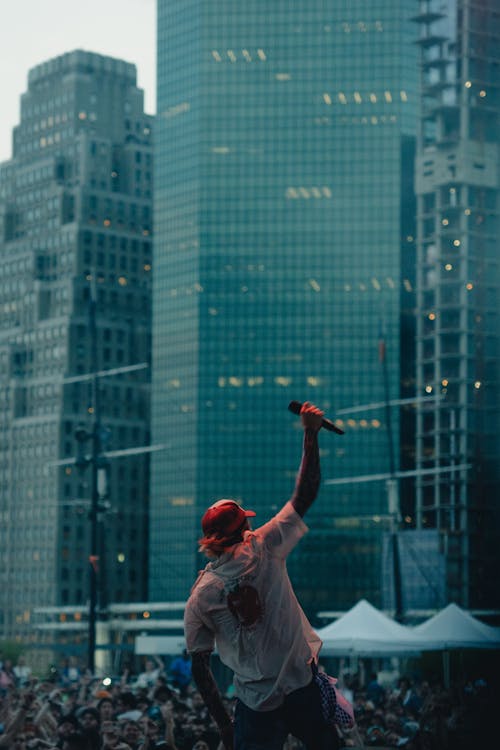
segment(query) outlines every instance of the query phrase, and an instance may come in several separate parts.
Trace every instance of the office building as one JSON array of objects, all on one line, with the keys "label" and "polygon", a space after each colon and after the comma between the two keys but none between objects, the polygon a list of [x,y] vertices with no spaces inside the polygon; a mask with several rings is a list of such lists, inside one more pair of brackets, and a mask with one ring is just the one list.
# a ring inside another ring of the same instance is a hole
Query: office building
[{"label": "office building", "polygon": [[418,194],[417,359],[417,393],[435,397],[417,409],[417,528],[438,530],[446,562],[447,600],[478,610],[499,609],[500,595],[497,579],[500,537],[500,471],[498,459],[500,452],[500,274],[499,270],[500,150],[500,9],[494,0],[467,3],[460,0],[426,0],[418,3],[417,25],[421,52],[422,108],[418,139],[416,189]]},{"label": "office building", "polygon": [[[0,637],[38,638],[31,628],[35,608],[85,605],[89,598],[89,514],[92,467],[77,469],[73,458],[92,455],[91,441],[79,444],[75,436],[78,426],[91,434],[98,419],[100,450],[116,451],[149,444],[149,367],[121,370],[149,360],[152,217],[152,122],[143,110],[143,92],[137,87],[135,65],[78,49],[40,64],[29,72],[27,91],[22,95],[20,122],[13,132],[13,158],[0,165],[0,420]],[[101,476],[106,466],[99,465],[99,538],[98,561],[99,603],[144,600],[146,593],[146,557],[148,473],[148,454],[109,458],[107,490]],[[117,370],[98,378],[97,400],[88,373]],[[94,299],[95,317],[89,316],[89,300]],[[68,627],[73,617],[60,612]]]},{"label": "office building", "polygon": [[[381,600],[381,529],[387,527],[387,495],[384,480],[330,485],[328,479],[393,473],[404,461],[399,454],[401,419],[398,405],[390,409],[393,456],[389,459],[386,400],[398,400],[413,385],[400,377],[409,360],[400,335],[406,323],[401,310],[413,307],[413,283],[406,271],[414,265],[413,174],[417,73],[413,1],[351,2],[300,1],[292,3],[162,0],[158,2],[158,122],[155,137],[155,244],[152,439],[167,448],[152,459],[150,542],[150,598],[161,600],[185,599],[202,560],[197,553],[201,514],[210,502],[228,495],[257,510],[256,524],[266,521],[292,493],[301,452],[300,421],[286,410],[290,400],[313,401],[343,423],[346,435],[320,434],[324,485],[307,519],[312,531],[290,558],[290,572],[301,600],[310,614],[325,608],[348,608],[364,595],[377,605]],[[378,351],[384,343],[387,381]]]}]

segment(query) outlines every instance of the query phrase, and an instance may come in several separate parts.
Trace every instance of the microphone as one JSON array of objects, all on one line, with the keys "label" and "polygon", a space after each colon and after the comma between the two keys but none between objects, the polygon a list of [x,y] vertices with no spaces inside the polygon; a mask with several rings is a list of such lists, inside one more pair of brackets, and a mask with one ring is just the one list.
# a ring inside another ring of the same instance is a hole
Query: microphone
[{"label": "microphone", "polygon": [[[332,431],[340,435],[344,434],[344,431],[338,427],[329,419],[323,418],[322,421],[322,427],[328,431]],[[302,404],[297,401],[291,401],[288,406],[288,410],[295,414],[300,415]]]}]

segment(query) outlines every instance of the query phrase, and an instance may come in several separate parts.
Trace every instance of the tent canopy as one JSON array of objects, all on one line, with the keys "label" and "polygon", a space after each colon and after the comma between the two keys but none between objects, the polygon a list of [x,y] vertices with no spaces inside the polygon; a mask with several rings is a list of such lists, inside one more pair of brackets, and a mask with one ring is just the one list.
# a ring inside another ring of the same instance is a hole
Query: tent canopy
[{"label": "tent canopy", "polygon": [[446,607],[428,620],[413,628],[415,635],[423,640],[423,642],[427,641],[427,646],[423,646],[421,650],[429,650],[473,648],[500,649],[500,629],[486,625],[452,602]]},{"label": "tent canopy", "polygon": [[363,655],[376,656],[418,653],[422,650],[422,639],[414,635],[412,629],[399,624],[374,607],[370,603],[363,599],[336,621],[316,630],[323,643],[321,651],[321,656]]}]

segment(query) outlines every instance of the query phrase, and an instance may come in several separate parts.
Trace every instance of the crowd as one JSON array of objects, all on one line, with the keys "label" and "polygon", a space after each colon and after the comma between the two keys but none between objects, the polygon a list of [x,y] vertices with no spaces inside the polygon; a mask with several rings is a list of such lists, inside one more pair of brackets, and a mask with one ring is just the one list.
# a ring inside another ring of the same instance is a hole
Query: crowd
[{"label": "crowd", "polygon": [[[192,682],[189,656],[185,653],[170,661],[168,668],[160,658],[147,659],[143,671],[133,675],[126,670],[119,678],[105,680],[90,676],[73,661],[67,661],[58,669],[52,669],[46,679],[34,677],[22,657],[14,667],[9,660],[0,661],[0,750],[153,750],[222,750],[217,730]],[[404,747],[408,750],[458,750],[481,747],[487,736],[487,729],[492,710],[493,695],[485,681],[479,678],[445,690],[442,685],[422,681],[417,684],[402,676],[391,688],[381,684],[373,673],[363,686],[355,676],[345,676],[339,683],[346,697],[353,702],[357,726],[340,738],[343,747]],[[285,750],[300,750],[301,744],[289,737]],[[228,695],[225,699],[228,710],[233,711],[233,699]]]}]

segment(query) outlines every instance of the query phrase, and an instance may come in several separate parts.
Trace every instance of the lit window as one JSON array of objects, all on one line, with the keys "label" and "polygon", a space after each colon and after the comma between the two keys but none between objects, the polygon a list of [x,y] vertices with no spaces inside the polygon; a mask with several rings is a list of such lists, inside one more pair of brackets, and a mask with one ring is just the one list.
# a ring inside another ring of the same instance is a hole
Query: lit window
[{"label": "lit window", "polygon": [[148,272],[151,271],[151,265],[149,264],[145,264],[144,267],[144,271]]},{"label": "lit window", "polygon": [[287,73],[277,73],[275,76],[276,80],[281,81],[286,81],[291,80],[291,75]]},{"label": "lit window", "polygon": [[459,247],[461,244],[460,240],[456,239],[453,241],[453,245],[456,247]]},{"label": "lit window", "polygon": [[445,218],[442,221],[442,225],[444,226],[448,226],[449,222],[449,220]]},{"label": "lit window", "polygon": [[472,82],[468,80],[468,81],[465,82],[465,87],[467,88],[471,88],[472,86]]},{"label": "lit window", "polygon": [[210,307],[208,310],[209,314],[212,316],[216,316],[218,315],[218,311],[216,308]]},{"label": "lit window", "polygon": [[323,186],[322,189],[323,195],[328,198],[330,198],[332,197],[332,193],[330,188],[326,186]]},{"label": "lit window", "polygon": [[442,385],[443,387],[447,387],[449,383],[449,382],[445,377],[442,381]]},{"label": "lit window", "polygon": [[229,49],[228,51],[227,49],[227,55],[231,62],[236,62],[236,56],[233,50]]},{"label": "lit window", "polygon": [[111,225],[111,221],[109,219],[105,219],[103,222],[103,224],[105,227],[109,227]]},{"label": "lit window", "polygon": [[471,290],[473,289],[473,284],[470,282],[466,284],[466,289],[470,291]]},{"label": "lit window", "polygon": [[407,102],[408,101],[408,97],[405,91],[403,90],[401,91],[400,92],[400,97],[403,102]]},{"label": "lit window", "polygon": [[310,279],[309,282],[309,283],[311,287],[315,292],[319,292],[320,290],[320,286],[318,282],[314,279]]},{"label": "lit window", "polygon": [[310,198],[310,194],[308,190],[306,188],[302,187],[300,187],[299,190],[301,197],[308,199]]},{"label": "lit window", "polygon": [[483,98],[486,97],[486,91],[484,90],[482,90],[479,92],[479,96]]},{"label": "lit window", "polygon": [[307,384],[313,387],[316,387],[320,385],[321,381],[321,379],[317,377],[312,376],[308,376],[310,377],[307,377]]},{"label": "lit window", "polygon": [[230,152],[230,151],[229,147],[225,146],[222,146],[218,147],[213,147],[212,150],[213,153],[222,154],[226,154]]},{"label": "lit window", "polygon": [[248,50],[247,49],[243,49],[242,52],[244,58],[247,62],[251,62],[252,60],[251,56]]},{"label": "lit window", "polygon": [[370,93],[369,98],[372,103],[376,103],[377,101],[377,97],[375,93]]},{"label": "lit window", "polygon": [[429,313],[428,318],[429,320],[434,321],[436,318],[436,314],[434,312],[430,312],[432,313]]},{"label": "lit window", "polygon": [[293,379],[282,376],[279,376],[274,379],[274,382],[278,385],[283,386],[285,387],[290,385]]},{"label": "lit window", "polygon": [[445,270],[447,271],[451,271],[453,268],[452,264],[448,263],[446,264],[445,265]]},{"label": "lit window", "polygon": [[372,427],[377,428],[378,428],[381,426],[381,422],[379,420],[375,419],[374,418],[371,422]]},{"label": "lit window", "polygon": [[425,388],[426,393],[432,393],[433,389],[434,388],[430,385],[427,385]]},{"label": "lit window", "polygon": [[332,100],[330,95],[328,93],[324,93],[323,96],[324,101],[327,105],[331,105],[332,104]]},{"label": "lit window", "polygon": [[372,116],[370,119],[371,123],[374,124],[378,124],[378,118],[376,116]]},{"label": "lit window", "polygon": [[406,291],[409,292],[413,291],[411,283],[408,279],[404,279],[403,283]]},{"label": "lit window", "polygon": [[386,281],[389,288],[394,289],[395,287],[395,283],[392,277],[386,277]]},{"label": "lit window", "polygon": [[362,98],[360,93],[357,91],[355,91],[354,94],[354,99],[356,103],[360,103],[362,102]]},{"label": "lit window", "polygon": [[125,554],[123,553],[118,553],[117,557],[117,561],[120,563],[123,563],[125,560]]},{"label": "lit window", "polygon": [[218,386],[221,387],[221,388],[226,386],[226,378],[223,377],[219,377],[218,380]]},{"label": "lit window", "polygon": [[127,277],[121,276],[118,278],[118,282],[120,286],[125,286],[129,283],[128,282],[126,278]]},{"label": "lit window", "polygon": [[386,90],[384,93],[385,100],[389,103],[393,102],[392,101],[392,97],[391,92]]},{"label": "lit window", "polygon": [[247,379],[247,383],[249,387],[254,387],[260,385],[262,385],[264,381],[264,378],[260,376],[256,376],[254,377],[250,377]]},{"label": "lit window", "polygon": [[88,117],[87,116],[86,112],[82,111],[80,113],[79,111],[78,117],[80,120],[84,120]]},{"label": "lit window", "polygon": [[244,384],[242,378],[231,376],[229,379],[229,384],[234,387],[240,387]]},{"label": "lit window", "polygon": [[291,187],[287,189],[286,194],[286,198],[289,199],[296,199],[299,197],[298,193],[296,189],[292,187]]},{"label": "lit window", "polygon": [[464,210],[464,214],[468,216],[471,215],[471,209],[469,208],[467,208]]},{"label": "lit window", "polygon": [[258,49],[257,52],[257,54],[260,60],[265,61],[267,60],[266,54],[265,54],[264,50],[260,49]]},{"label": "lit window", "polygon": [[218,51],[216,50],[212,50],[212,55],[215,60],[215,61],[220,62],[222,61],[222,59]]},{"label": "lit window", "polygon": [[376,290],[380,290],[381,288],[381,287],[380,283],[377,278],[373,277],[371,280],[373,286]]},{"label": "lit window", "polygon": [[342,104],[346,104],[347,103],[347,99],[344,93],[343,92],[339,92],[338,94],[338,98],[339,100]]},{"label": "lit window", "polygon": [[474,386],[476,390],[480,389],[482,384],[481,381],[475,381]]}]

